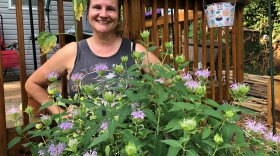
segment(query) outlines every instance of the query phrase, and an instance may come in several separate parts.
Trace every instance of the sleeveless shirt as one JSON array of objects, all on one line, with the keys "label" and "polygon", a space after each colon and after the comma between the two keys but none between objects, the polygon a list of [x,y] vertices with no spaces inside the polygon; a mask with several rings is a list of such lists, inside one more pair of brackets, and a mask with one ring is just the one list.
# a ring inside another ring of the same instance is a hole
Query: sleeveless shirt
[{"label": "sleeveless shirt", "polygon": [[99,82],[100,80],[97,73],[93,70],[95,66],[101,63],[101,64],[105,64],[108,68],[107,76],[112,77],[116,77],[116,76],[113,71],[113,69],[114,65],[118,65],[121,64],[121,57],[124,56],[128,56],[128,62],[126,62],[127,69],[128,68],[134,64],[135,64],[135,62],[131,55],[132,55],[132,51],[136,49],[134,44],[132,49],[131,45],[131,41],[125,38],[122,38],[121,44],[118,50],[114,55],[107,57],[101,57],[94,54],[91,50],[87,42],[87,40],[82,40],[78,42],[77,53],[73,69],[71,73],[70,72],[70,77],[68,81],[68,92],[70,97],[74,97],[75,93],[77,93],[78,88],[75,84],[71,78],[74,74],[81,74],[82,78],[80,85],[81,84],[85,85],[86,84],[95,84]]}]

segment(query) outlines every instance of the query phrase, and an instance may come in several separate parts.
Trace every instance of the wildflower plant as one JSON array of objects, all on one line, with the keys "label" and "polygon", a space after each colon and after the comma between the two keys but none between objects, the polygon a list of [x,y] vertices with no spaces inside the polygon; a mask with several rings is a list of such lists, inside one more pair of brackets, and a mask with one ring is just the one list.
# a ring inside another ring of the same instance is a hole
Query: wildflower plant
[{"label": "wildflower plant", "polygon": [[[184,69],[187,64],[181,56],[175,58],[178,69],[174,69],[166,64],[145,65],[141,63],[144,57],[149,57],[144,53],[135,51],[131,54],[137,63],[128,68],[126,64],[128,57],[123,55],[121,65],[115,65],[112,70],[119,77],[106,78],[108,67],[104,64],[100,64],[94,67],[93,71],[99,74],[101,83],[95,84],[82,84],[83,75],[79,73],[73,74],[72,78],[79,91],[73,98],[64,99],[54,87],[49,87],[49,95],[56,100],[42,104],[40,111],[51,105],[58,105],[68,111],[53,115],[42,115],[37,123],[31,123],[24,128],[18,126],[17,131],[19,135],[8,144],[9,148],[18,143],[22,138],[27,140],[24,146],[30,148],[33,155],[49,155],[53,156],[64,155],[81,155],[85,156],[110,155],[167,155],[171,156],[178,155],[249,155],[261,153],[269,155],[279,155],[279,149],[273,148],[280,143],[278,135],[267,134],[264,139],[259,139],[260,135],[266,132],[265,128],[253,121],[246,122],[247,129],[243,129],[236,124],[242,113],[253,113],[242,107],[229,104],[220,104],[205,97],[209,73],[208,69],[199,69],[193,72],[185,73]],[[239,84],[231,86],[231,94],[234,100],[244,101],[249,90],[246,86]],[[58,76],[54,73],[50,73],[50,86],[58,82],[53,80]],[[148,68],[151,74],[142,74],[141,68]],[[149,33],[145,32],[141,35],[144,39],[148,37]],[[260,144],[271,147],[269,148],[259,148]],[[29,138],[38,138],[39,142],[34,142]],[[171,50],[172,46],[166,42],[167,49]],[[11,114],[18,112],[11,110]],[[19,117],[15,114],[15,118]]]}]

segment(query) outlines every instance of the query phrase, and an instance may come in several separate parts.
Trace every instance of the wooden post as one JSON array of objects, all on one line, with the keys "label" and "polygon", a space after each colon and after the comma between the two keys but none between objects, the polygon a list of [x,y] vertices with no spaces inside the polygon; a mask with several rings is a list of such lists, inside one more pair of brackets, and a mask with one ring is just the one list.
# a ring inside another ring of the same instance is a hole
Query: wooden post
[{"label": "wooden post", "polygon": [[[38,20],[39,32],[41,32],[45,31],[45,27],[44,14],[44,4],[42,0],[38,0]],[[47,59],[46,56],[47,55],[41,55],[40,57],[41,65],[45,63]],[[41,49],[40,50],[41,52]]]},{"label": "wooden post", "polygon": [[[152,41],[155,45],[156,46],[160,45],[159,44],[158,41],[159,43],[159,35],[157,25],[157,1],[153,1],[152,10],[152,31],[151,35],[152,37]],[[158,58],[159,56],[159,49],[157,48],[154,53]]]},{"label": "wooden post", "polygon": [[236,19],[236,28],[235,26],[237,36],[236,41],[236,45],[239,45],[237,46],[236,47],[236,81],[239,82],[243,82],[244,78],[244,44],[243,21],[243,8],[240,4],[236,4],[236,11],[237,15],[235,21]]},{"label": "wooden post", "polygon": [[6,121],[5,106],[5,102],[4,87],[2,66],[2,56],[1,47],[0,49],[0,74],[1,72],[0,79],[0,126],[0,148],[2,151],[0,155],[6,156],[7,154],[7,147],[6,149],[7,143],[7,138],[6,125]]},{"label": "wooden post", "polygon": [[[24,111],[26,108],[28,104],[28,98],[27,93],[25,89],[26,75],[26,70],[25,57],[24,38],[24,33],[22,28],[24,27],[23,24],[23,19],[22,6],[22,2],[20,1],[16,1],[16,17],[17,25],[18,43],[19,60],[20,76],[21,95],[22,103],[22,110]],[[27,113],[23,112],[23,125],[26,126],[29,122],[29,117]]]},{"label": "wooden post", "polygon": [[[64,15],[63,4],[63,0],[58,0],[57,3],[58,15],[58,19],[59,35],[59,41],[60,47],[61,49],[64,45],[65,47],[65,35],[60,33],[64,33],[65,29],[64,31]],[[61,83],[62,91],[62,96],[65,98],[67,98],[68,94],[67,96],[67,79],[65,75],[63,78],[62,76],[62,85]]]},{"label": "wooden post", "polygon": [[141,17],[141,7],[140,9],[141,4],[139,3],[142,1],[136,0],[130,0],[129,3],[129,5],[130,15],[133,15],[131,16],[129,16],[129,21],[131,22],[127,24],[129,24],[130,34],[130,39],[133,41],[138,41],[136,40],[140,39],[140,32],[142,24],[141,22],[141,18],[135,18],[136,14],[139,17]]}]

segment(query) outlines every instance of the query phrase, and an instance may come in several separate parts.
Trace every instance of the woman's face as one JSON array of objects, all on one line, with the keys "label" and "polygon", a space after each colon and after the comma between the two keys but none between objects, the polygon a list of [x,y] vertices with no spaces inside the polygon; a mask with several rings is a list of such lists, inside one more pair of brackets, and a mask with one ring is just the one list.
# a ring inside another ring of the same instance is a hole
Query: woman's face
[{"label": "woman's face", "polygon": [[88,12],[88,20],[93,29],[93,31],[94,33],[99,32],[105,32],[103,33],[111,32],[115,32],[115,30],[118,24],[118,0],[90,0],[90,4]]}]

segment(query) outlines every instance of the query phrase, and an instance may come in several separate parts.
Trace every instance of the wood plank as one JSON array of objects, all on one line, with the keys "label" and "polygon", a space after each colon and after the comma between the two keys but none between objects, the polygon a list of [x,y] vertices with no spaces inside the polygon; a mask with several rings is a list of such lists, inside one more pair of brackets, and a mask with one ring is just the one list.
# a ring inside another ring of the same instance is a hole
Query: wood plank
[{"label": "wood plank", "polygon": [[[163,43],[169,42],[170,38],[169,40],[169,17],[167,16],[163,16],[164,20],[163,29],[162,40],[163,38]],[[164,11],[164,15],[168,15],[168,0],[165,0]],[[170,60],[168,55],[166,58],[167,59],[163,61],[168,64],[169,64]],[[166,53],[166,48],[163,48],[163,53]]]},{"label": "wood plank", "polygon": [[[178,57],[176,56],[180,55],[179,52],[179,37],[181,38],[181,36],[179,36],[179,14],[178,15],[179,11],[179,0],[175,0],[174,3],[175,6],[174,11],[174,15],[173,19],[174,17],[173,30],[173,40],[174,48],[173,46],[174,53],[174,57]],[[179,66],[175,63],[173,64],[175,64],[174,68],[177,69],[178,67]]]},{"label": "wood plank", "polygon": [[193,17],[194,15],[193,22],[193,49],[194,57],[193,66],[196,70],[198,67],[198,11],[197,13],[198,9],[198,5],[199,5],[198,1],[196,1],[194,2],[194,6]]},{"label": "wood plank", "polygon": [[[179,16],[178,21],[181,22],[185,22],[183,21],[187,20],[185,21],[191,20],[195,17],[193,17],[193,12],[192,10],[188,10],[188,12],[184,11],[185,12],[179,12]],[[157,23],[155,24],[160,25],[164,25],[164,17],[165,17],[167,16],[162,16],[157,18]],[[153,23],[152,24],[152,20],[146,20],[145,25],[147,27],[152,27]],[[172,23],[171,16],[172,15],[168,15],[168,23],[170,24]],[[200,10],[197,14],[199,19],[200,18],[202,17],[202,13]],[[185,17],[185,16],[188,17],[188,20]],[[187,16],[186,14],[187,12]]]},{"label": "wood plank", "polygon": [[223,94],[223,89],[222,82],[223,84],[222,75],[223,77],[222,72],[222,58],[223,60],[222,53],[222,28],[217,28],[218,36],[218,62],[217,66],[219,66],[215,69],[217,69],[216,73],[217,71],[217,76],[218,84],[219,84],[218,88],[219,92],[218,90],[219,99],[216,100],[221,101],[224,99]]},{"label": "wood plank", "polygon": [[[26,74],[25,54],[24,41],[24,33],[22,27],[23,29],[23,20],[22,7],[18,7],[22,5],[22,3],[18,1],[16,1],[16,11],[17,27],[18,43],[19,61],[20,79],[20,85],[22,104],[22,109],[24,110],[26,109],[28,104],[28,100],[27,93],[24,87],[25,86],[26,78],[27,77]],[[27,113],[23,113],[23,123],[25,127],[29,122],[29,117]]]},{"label": "wood plank", "polygon": [[216,92],[215,81],[215,68],[214,53],[214,30],[212,27],[210,30],[210,76],[211,92],[211,98],[212,100],[216,100],[215,96]]},{"label": "wood plank", "polygon": [[[38,28],[39,32],[41,32],[45,31],[45,27],[44,12],[44,2],[41,0],[37,0],[38,6]],[[40,59],[41,65],[45,63],[47,60],[47,55],[41,55],[40,54]],[[40,47],[40,53],[42,54],[42,51]]]},{"label": "wood plank", "polygon": [[[157,24],[157,1],[153,1],[152,14],[152,24],[153,22],[152,27],[152,41],[155,45],[155,46],[159,47],[159,39],[158,28],[156,22]],[[159,49],[157,48],[154,53],[158,58],[159,56]]]},{"label": "wood plank", "polygon": [[[5,110],[4,87],[3,75],[2,64],[2,59],[0,59],[0,74],[1,72],[0,79],[0,126],[1,124],[0,129],[0,149],[2,149],[2,152],[4,156],[7,155],[7,141],[6,134],[7,136],[6,129],[6,121]],[[0,58],[2,58],[2,54],[1,49],[0,47]]]},{"label": "wood plank", "polygon": [[238,36],[237,41],[236,39],[236,43],[238,46],[236,48],[236,62],[237,60],[236,66],[236,70],[239,72],[236,72],[236,81],[239,82],[243,82],[244,72],[244,45],[243,28],[243,9],[238,3],[235,8],[236,10],[236,15],[237,15],[235,20],[236,22],[236,33]]},{"label": "wood plank", "polygon": [[[189,33],[188,35],[189,19],[189,11],[185,11],[190,9],[187,8],[189,7],[187,1],[189,0],[186,0],[184,8],[185,12],[184,10],[184,45],[183,49],[186,62],[187,61],[189,61],[189,42],[188,38],[190,37],[188,37]],[[189,66],[186,66],[185,71],[188,72],[189,70]],[[180,16],[180,14],[178,15]],[[180,21],[180,17],[179,18]]]},{"label": "wood plank", "polygon": [[123,9],[123,23],[122,25],[123,29],[122,27],[123,31],[123,37],[130,39],[129,33],[130,31],[128,23],[130,22],[129,15],[127,14],[129,14],[128,10],[129,10],[128,6],[129,8],[128,4],[128,0],[124,0]]}]

